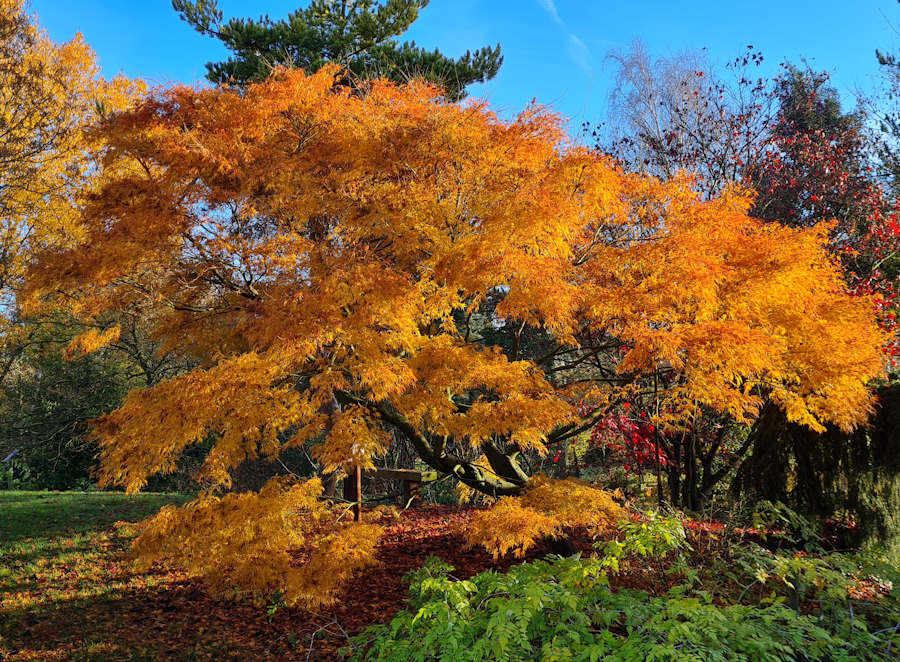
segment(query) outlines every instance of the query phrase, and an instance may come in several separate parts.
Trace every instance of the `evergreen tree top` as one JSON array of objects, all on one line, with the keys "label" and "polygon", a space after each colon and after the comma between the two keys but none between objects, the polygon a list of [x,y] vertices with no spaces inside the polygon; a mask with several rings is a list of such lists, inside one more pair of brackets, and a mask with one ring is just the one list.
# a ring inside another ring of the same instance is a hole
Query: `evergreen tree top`
[{"label": "evergreen tree top", "polygon": [[401,82],[414,78],[424,78],[443,87],[449,100],[457,100],[466,96],[465,88],[472,83],[483,82],[496,76],[502,61],[499,45],[470,51],[455,60],[435,50],[430,52],[411,41],[400,42],[394,38],[403,34],[416,19],[429,0],[314,0],[305,8],[299,8],[282,20],[272,20],[267,14],[256,20],[248,18],[232,18],[225,22],[216,0],[173,0],[172,5],[182,18],[199,32],[219,39],[234,54],[227,61],[207,63],[207,78],[214,83],[241,85],[265,78],[274,66],[285,65],[304,69],[308,74],[316,71],[329,61],[345,65],[351,77],[361,80],[382,77]]}]

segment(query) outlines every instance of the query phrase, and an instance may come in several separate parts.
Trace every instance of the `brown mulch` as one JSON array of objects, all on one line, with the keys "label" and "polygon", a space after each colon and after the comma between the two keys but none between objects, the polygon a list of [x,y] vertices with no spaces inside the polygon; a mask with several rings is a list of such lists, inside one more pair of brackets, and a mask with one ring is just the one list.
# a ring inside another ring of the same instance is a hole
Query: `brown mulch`
[{"label": "brown mulch", "polygon": [[[407,586],[401,579],[407,572],[422,565],[426,557],[434,555],[454,566],[455,577],[466,578],[488,569],[504,569],[524,559],[505,558],[495,561],[482,549],[467,549],[458,530],[476,510],[451,506],[424,506],[405,511],[398,519],[388,522],[377,552],[379,563],[356,576],[333,607],[314,613],[302,609],[280,608],[270,615],[266,609],[248,603],[217,600],[205,593],[201,581],[161,572],[159,585],[135,590],[123,597],[55,605],[52,609],[23,615],[20,631],[7,642],[10,661],[17,660],[336,660],[338,648],[347,645],[347,639],[372,624],[387,621],[406,604]],[[587,538],[574,541],[581,551],[591,550]],[[539,546],[529,553],[525,561],[548,552]]]}]

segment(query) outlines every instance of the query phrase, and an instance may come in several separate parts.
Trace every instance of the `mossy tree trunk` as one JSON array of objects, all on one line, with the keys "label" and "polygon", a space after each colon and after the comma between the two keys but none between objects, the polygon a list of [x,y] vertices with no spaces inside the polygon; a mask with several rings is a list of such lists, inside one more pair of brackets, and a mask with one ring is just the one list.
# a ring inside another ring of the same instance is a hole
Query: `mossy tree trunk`
[{"label": "mossy tree trunk", "polygon": [[766,406],[752,434],[752,451],[737,473],[732,486],[736,494],[758,500],[781,501],[809,519],[820,520],[833,516],[848,516],[856,520],[861,530],[861,542],[883,544],[894,558],[900,559],[900,384],[892,383],[878,389],[879,403],[868,425],[848,434],[831,426],[822,434],[788,421],[779,409],[771,405]]}]

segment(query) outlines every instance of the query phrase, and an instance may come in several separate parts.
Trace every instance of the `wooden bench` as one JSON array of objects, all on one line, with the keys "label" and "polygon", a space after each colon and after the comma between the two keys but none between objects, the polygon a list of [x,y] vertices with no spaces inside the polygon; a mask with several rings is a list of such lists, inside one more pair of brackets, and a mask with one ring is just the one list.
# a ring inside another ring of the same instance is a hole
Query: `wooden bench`
[{"label": "wooden bench", "polygon": [[437,480],[437,471],[423,471],[404,469],[393,469],[379,468],[362,471],[357,466],[354,472],[344,478],[344,486],[343,491],[345,500],[356,504],[353,509],[355,522],[360,520],[360,504],[362,493],[362,476],[384,480],[401,481],[404,502],[408,503],[419,494],[423,484]]}]

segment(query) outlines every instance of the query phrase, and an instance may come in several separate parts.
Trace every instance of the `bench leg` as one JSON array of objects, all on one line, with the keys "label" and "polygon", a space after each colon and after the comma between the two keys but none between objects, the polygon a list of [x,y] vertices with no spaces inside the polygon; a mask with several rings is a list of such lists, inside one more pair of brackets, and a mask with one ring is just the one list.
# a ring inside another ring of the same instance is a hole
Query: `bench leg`
[{"label": "bench leg", "polygon": [[411,503],[411,500],[419,498],[422,483],[417,481],[404,480],[402,490],[404,502],[404,506]]}]

